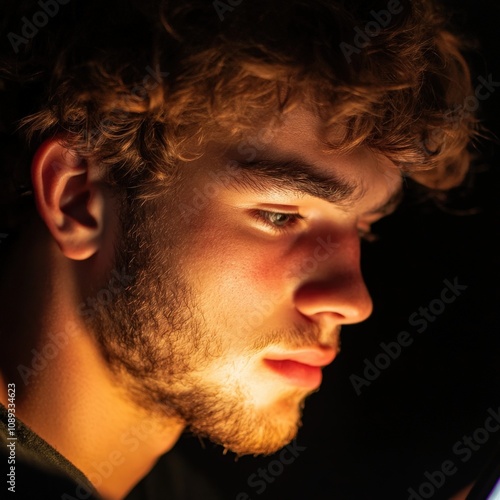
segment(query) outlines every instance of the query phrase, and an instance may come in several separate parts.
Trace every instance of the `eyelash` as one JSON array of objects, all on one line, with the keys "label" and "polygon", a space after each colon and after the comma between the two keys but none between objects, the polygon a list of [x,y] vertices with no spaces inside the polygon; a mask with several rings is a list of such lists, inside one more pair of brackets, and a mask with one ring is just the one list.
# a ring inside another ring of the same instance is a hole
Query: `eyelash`
[{"label": "eyelash", "polygon": [[[277,212],[262,210],[257,210],[252,212],[253,217],[263,224],[277,233],[285,233],[289,231],[299,224],[300,220],[304,220],[304,217],[297,213]],[[281,215],[285,216],[290,219],[281,226],[277,225],[270,221],[270,216],[276,216]]]},{"label": "eyelash", "polygon": [[[277,212],[262,210],[257,210],[252,212],[253,217],[278,234],[288,232],[297,226],[305,217],[297,213]],[[376,235],[369,230],[368,231],[359,229],[358,232],[360,239],[371,243],[378,239],[377,235]],[[281,227],[270,221],[270,216],[282,215],[290,218]]]}]

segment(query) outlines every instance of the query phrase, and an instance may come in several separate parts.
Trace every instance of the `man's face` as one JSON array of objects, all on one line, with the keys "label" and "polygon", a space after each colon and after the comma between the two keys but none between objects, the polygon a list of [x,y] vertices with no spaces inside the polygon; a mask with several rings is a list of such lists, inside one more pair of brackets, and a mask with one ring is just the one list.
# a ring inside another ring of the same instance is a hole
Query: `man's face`
[{"label": "man's face", "polygon": [[391,162],[363,148],[342,156],[328,151],[319,134],[319,121],[310,113],[299,108],[288,114],[250,147],[248,143],[209,143],[200,157],[183,165],[175,189],[140,220],[125,220],[123,238],[117,251],[117,268],[126,269],[133,282],[100,317],[95,327],[103,336],[125,340],[106,348],[128,374],[127,382],[135,399],[151,411],[180,416],[194,432],[204,435],[239,454],[274,452],[293,438],[298,428],[304,398],[319,387],[322,367],[330,363],[338,351],[340,326],[366,320],[373,307],[360,273],[359,234],[391,209],[401,188],[401,173]]}]

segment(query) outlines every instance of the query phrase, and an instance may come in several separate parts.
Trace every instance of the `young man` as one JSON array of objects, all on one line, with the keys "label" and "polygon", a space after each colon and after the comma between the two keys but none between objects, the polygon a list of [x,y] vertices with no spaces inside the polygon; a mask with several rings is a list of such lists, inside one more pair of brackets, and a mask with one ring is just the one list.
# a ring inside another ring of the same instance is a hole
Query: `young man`
[{"label": "young man", "polygon": [[[338,354],[340,327],[366,320],[373,306],[359,269],[359,242],[374,222],[393,211],[401,197],[403,177],[409,175],[431,187],[444,189],[460,183],[468,167],[467,145],[474,132],[474,118],[462,105],[473,92],[457,38],[447,31],[436,6],[428,0],[391,2],[350,9],[335,1],[164,2],[49,0],[2,7],[2,50],[1,61],[3,213],[0,303],[2,319],[1,397],[9,492],[34,490],[87,499],[91,493],[109,499],[124,498],[161,455],[169,451],[186,428],[238,454],[269,454],[285,446],[296,435],[305,398],[320,386],[322,369]],[[106,473],[96,473],[96,464],[109,464]]]}]

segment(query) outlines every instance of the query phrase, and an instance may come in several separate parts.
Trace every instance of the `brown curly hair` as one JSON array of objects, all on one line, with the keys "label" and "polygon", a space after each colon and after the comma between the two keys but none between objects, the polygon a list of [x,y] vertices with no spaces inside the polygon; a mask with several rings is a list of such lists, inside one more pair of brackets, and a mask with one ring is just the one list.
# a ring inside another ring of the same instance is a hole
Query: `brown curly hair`
[{"label": "brown curly hair", "polygon": [[[452,33],[440,8],[432,0],[389,0],[401,7],[373,32],[366,28],[389,3],[333,0],[232,0],[224,3],[205,0],[60,0],[45,0],[57,6],[57,14],[47,16],[45,26],[33,29],[29,38],[23,35],[23,23],[33,23],[43,1],[20,0],[14,5],[3,1],[0,10],[0,172],[3,228],[16,226],[23,205],[31,209],[29,165],[33,153],[45,138],[58,136],[84,159],[91,159],[106,167],[110,184],[130,196],[148,198],[164,190],[180,160],[189,160],[190,152],[185,145],[187,137],[202,142],[220,135],[238,137],[260,128],[284,110],[303,102],[320,117],[331,134],[324,146],[343,152],[363,144],[387,156],[421,183],[441,190],[461,182],[469,166],[468,147],[478,124],[473,114],[462,112],[465,99],[473,94],[469,71],[463,56],[460,38]],[[355,42],[361,31],[363,44]]]}]

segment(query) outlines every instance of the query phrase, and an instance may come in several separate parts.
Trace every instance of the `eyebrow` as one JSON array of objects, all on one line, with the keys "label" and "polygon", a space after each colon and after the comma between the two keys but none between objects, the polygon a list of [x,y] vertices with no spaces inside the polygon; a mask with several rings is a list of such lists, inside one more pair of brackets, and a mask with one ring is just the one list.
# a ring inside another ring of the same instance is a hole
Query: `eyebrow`
[{"label": "eyebrow", "polygon": [[[346,180],[334,173],[324,174],[317,169],[314,165],[300,159],[259,159],[251,161],[241,161],[235,160],[239,169],[237,174],[231,177],[233,184],[244,189],[263,191],[290,191],[302,196],[307,195],[324,200],[341,208],[350,208],[363,197],[365,191],[361,183]],[[368,214],[387,214],[393,211],[400,202],[403,196],[403,191],[401,185],[391,194],[388,199],[367,211]]]},{"label": "eyebrow", "polygon": [[244,189],[270,191],[291,191],[299,195],[309,195],[346,208],[352,205],[362,196],[363,192],[361,185],[344,179],[334,174],[326,175],[320,172],[313,165],[299,159],[260,159],[252,161],[236,161],[240,171],[232,179],[234,183]]}]

